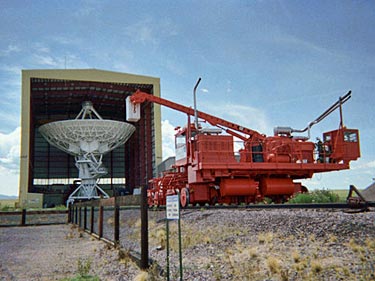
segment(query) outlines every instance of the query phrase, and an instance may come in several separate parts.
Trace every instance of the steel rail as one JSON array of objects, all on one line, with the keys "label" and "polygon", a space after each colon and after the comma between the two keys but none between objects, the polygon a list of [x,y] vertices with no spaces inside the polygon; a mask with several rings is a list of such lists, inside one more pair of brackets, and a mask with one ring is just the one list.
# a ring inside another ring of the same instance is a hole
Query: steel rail
[{"label": "steel rail", "polygon": [[[368,202],[364,203],[356,204],[356,205],[345,203],[312,203],[290,204],[261,204],[239,205],[212,205],[192,206],[188,206],[182,209],[184,210],[205,209],[351,209],[355,210],[370,207],[375,207],[375,202]],[[163,210],[167,207],[163,206],[157,207],[151,207],[150,210]]]}]

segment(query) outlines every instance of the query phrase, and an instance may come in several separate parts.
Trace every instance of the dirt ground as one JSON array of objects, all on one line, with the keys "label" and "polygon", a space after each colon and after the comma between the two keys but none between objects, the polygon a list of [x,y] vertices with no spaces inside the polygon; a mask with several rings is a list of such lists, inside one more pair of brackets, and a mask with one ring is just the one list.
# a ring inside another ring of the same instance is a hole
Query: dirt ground
[{"label": "dirt ground", "polygon": [[[139,273],[139,269],[128,259],[120,259],[118,250],[109,248],[104,242],[94,239],[89,235],[79,231],[70,225],[54,225],[50,226],[10,227],[4,228],[0,228],[0,251],[1,255],[0,268],[0,280],[60,280],[66,278],[72,278],[86,270],[82,268],[86,266],[88,275],[97,276],[102,280],[133,280],[135,276]],[[82,265],[81,269],[78,268],[78,262]]]},{"label": "dirt ground", "polygon": [[[235,210],[200,210],[183,210],[181,216],[184,280],[250,280],[375,280],[375,210],[364,213],[348,213],[338,210]],[[113,248],[70,225],[56,225],[52,226],[0,227],[0,280],[67,280],[80,274],[79,263],[87,268],[87,273],[102,280],[134,280],[140,273],[138,267],[131,261],[126,252]],[[166,234],[164,217],[165,212],[149,211],[149,248],[150,256],[161,268],[166,269]],[[138,213],[133,211],[123,211],[120,220],[120,238],[123,248],[135,251],[139,249],[140,229]],[[178,247],[177,222],[170,222],[170,258],[171,280],[178,280]],[[105,213],[104,233],[109,238],[113,237],[113,226],[112,211]],[[151,272],[148,280],[165,280]]]}]

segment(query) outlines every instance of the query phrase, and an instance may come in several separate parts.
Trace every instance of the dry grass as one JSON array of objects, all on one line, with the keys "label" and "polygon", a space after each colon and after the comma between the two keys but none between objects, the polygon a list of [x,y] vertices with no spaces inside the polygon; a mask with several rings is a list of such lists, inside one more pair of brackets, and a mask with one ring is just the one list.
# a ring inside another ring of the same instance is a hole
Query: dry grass
[{"label": "dry grass", "polygon": [[313,274],[319,274],[321,271],[322,273],[323,267],[320,261],[318,260],[312,260],[311,263],[311,270]]},{"label": "dry grass", "polygon": [[281,264],[280,260],[273,256],[269,256],[267,259],[267,265],[270,272],[274,274],[280,272],[281,267],[280,262]]},{"label": "dry grass", "polygon": [[114,219],[115,218],[111,217],[107,219],[107,224],[111,225],[109,226],[114,226]]},{"label": "dry grass", "polygon": [[[203,231],[197,230],[192,228],[187,225],[182,221],[181,224],[182,234],[182,249],[188,249],[201,244],[209,244],[216,243],[221,240],[233,236],[233,230],[222,232],[220,226],[210,228]],[[149,222],[149,241],[150,245],[155,247],[160,246],[164,248],[166,241],[166,227],[164,223]],[[169,222],[169,237],[170,247],[172,251],[178,251],[178,226],[177,222]]]},{"label": "dry grass", "polygon": [[[260,233],[256,236],[250,236],[243,232],[228,227],[216,226],[203,230],[197,229],[192,225],[186,225],[182,222],[183,242],[183,249],[187,251],[197,246],[217,248],[218,254],[213,257],[208,257],[192,264],[185,264],[186,269],[190,266],[202,266],[201,270],[211,270],[214,277],[219,281],[234,275],[237,280],[262,280],[266,279],[289,280],[290,276],[294,276],[299,280],[312,280],[321,279],[328,274],[334,275],[339,279],[349,280],[357,278],[350,268],[347,257],[336,257],[334,252],[329,248],[338,243],[338,237],[334,235],[323,238],[318,238],[314,235],[301,236],[302,241],[299,245],[309,245],[301,250],[297,242],[297,237],[291,236],[286,237],[276,232]],[[341,246],[361,255],[355,255],[354,263],[363,264],[364,271],[362,276],[368,277],[371,273],[366,267],[370,268],[370,264],[375,260],[375,239],[366,239],[366,245],[359,245],[353,238]],[[152,233],[154,244],[163,244],[165,240],[165,224],[155,224]],[[177,224],[170,224],[170,239],[172,251],[178,251]],[[221,248],[221,242],[230,239],[234,241],[225,248]],[[373,255],[365,254],[366,250],[370,251]]]},{"label": "dry grass", "polygon": [[332,243],[336,243],[338,240],[337,236],[332,234],[329,235],[329,240],[328,241]]},{"label": "dry grass", "polygon": [[134,278],[134,281],[147,281],[148,279],[148,272],[142,271]]},{"label": "dry grass", "polygon": [[371,239],[369,238],[368,237],[365,241],[367,247],[371,250],[375,251],[375,237]]},{"label": "dry grass", "polygon": [[258,234],[258,241],[260,244],[267,243],[271,243],[273,239],[274,235],[273,233],[269,232],[265,233],[262,233]]},{"label": "dry grass", "polygon": [[132,263],[132,260],[129,252],[123,249],[119,249],[118,254],[118,259],[121,264],[123,264],[128,265],[131,261]]},{"label": "dry grass", "polygon": [[349,248],[350,248],[354,251],[352,252],[359,253],[363,253],[365,252],[365,248],[362,246],[358,244],[357,243],[354,238],[352,238],[348,241],[350,242],[347,244]]},{"label": "dry grass", "polygon": [[301,257],[299,251],[295,250],[293,250],[291,254],[292,258],[295,263],[299,263],[301,261]]},{"label": "dry grass", "polygon": [[15,206],[18,201],[18,199],[0,199],[0,210],[10,208],[15,208]]}]

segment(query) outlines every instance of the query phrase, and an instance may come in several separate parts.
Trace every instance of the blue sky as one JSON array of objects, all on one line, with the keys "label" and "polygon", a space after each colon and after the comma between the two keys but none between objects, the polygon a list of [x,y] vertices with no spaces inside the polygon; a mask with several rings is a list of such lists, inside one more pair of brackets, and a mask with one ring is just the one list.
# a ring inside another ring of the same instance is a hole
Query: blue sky
[{"label": "blue sky", "polygon": [[[193,105],[192,90],[199,76],[203,78],[198,91],[198,109],[271,135],[274,126],[280,125],[303,128],[340,97],[352,89],[353,96],[344,106],[344,123],[349,127],[360,129],[362,158],[352,164],[352,170],[321,174],[304,183],[311,188],[347,188],[351,183],[362,189],[373,181],[375,165],[374,95],[375,85],[375,1],[289,1],[277,0],[241,1],[88,1],[15,1],[0,1],[0,89],[2,98],[0,106],[0,193],[14,195],[18,194],[21,76],[21,69],[92,68],[161,77],[161,96],[189,106]],[[162,108],[164,157],[172,154],[173,127],[186,123],[186,115]],[[323,132],[336,129],[339,123],[338,111],[312,129],[313,140]]]}]

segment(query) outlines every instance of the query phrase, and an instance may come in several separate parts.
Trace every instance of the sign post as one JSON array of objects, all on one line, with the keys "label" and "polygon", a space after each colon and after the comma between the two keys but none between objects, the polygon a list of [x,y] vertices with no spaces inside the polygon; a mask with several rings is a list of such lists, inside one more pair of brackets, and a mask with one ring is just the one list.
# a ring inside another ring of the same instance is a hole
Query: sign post
[{"label": "sign post", "polygon": [[179,191],[177,195],[167,196],[166,199],[166,227],[167,257],[167,280],[169,281],[170,279],[169,262],[169,220],[178,220],[178,228],[179,248],[179,252],[180,274],[180,280],[183,280],[182,259],[182,244],[181,233],[180,212],[180,196]]}]

